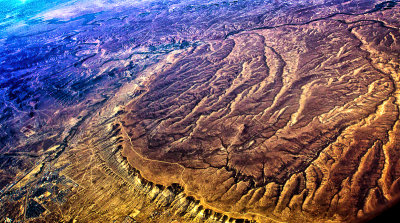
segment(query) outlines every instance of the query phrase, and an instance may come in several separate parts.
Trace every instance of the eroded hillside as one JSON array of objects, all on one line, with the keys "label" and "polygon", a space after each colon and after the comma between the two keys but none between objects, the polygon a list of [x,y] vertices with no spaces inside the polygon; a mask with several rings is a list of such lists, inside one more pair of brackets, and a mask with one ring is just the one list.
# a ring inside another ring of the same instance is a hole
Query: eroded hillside
[{"label": "eroded hillside", "polygon": [[[205,2],[143,3],[143,7],[127,6],[121,11],[88,14],[69,20],[49,21],[54,28],[38,33],[6,38],[7,50],[0,53],[9,63],[0,64],[0,70],[6,74],[1,80],[3,96],[1,121],[6,127],[1,130],[2,205],[1,217],[30,222],[54,221],[79,222],[297,222],[346,222],[363,221],[395,201],[400,189],[400,87],[400,9],[396,1],[335,1],[264,2],[260,1]],[[20,38],[28,43],[24,53],[18,50]],[[50,37],[60,39],[42,45]],[[75,28],[71,33],[59,31]]]}]

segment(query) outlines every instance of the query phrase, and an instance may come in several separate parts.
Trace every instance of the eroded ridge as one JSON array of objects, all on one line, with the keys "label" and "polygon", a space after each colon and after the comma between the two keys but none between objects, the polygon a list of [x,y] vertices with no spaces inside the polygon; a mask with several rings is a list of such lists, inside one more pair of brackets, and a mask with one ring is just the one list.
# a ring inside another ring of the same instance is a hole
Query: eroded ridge
[{"label": "eroded ridge", "polygon": [[[363,20],[349,22],[332,19],[307,24],[287,26],[269,30],[245,31],[231,36],[225,40],[210,42],[184,52],[171,68],[153,76],[146,84],[146,89],[127,106],[121,120],[130,142],[123,153],[134,167],[143,170],[145,178],[163,184],[181,182],[186,190],[209,205],[228,212],[243,213],[255,213],[281,220],[308,218],[313,215],[316,219],[335,218],[345,221],[364,216],[392,199],[397,190],[397,173],[394,166],[398,163],[397,155],[391,155],[398,147],[396,136],[398,117],[398,64],[396,60],[398,53],[398,29],[386,27],[382,22]],[[156,163],[137,164],[138,154]],[[164,172],[151,171],[162,162]],[[368,36],[367,31],[380,29],[375,36]]]},{"label": "eroded ridge", "polygon": [[[147,180],[139,170],[131,167],[123,153],[124,147],[130,144],[126,131],[120,123],[118,117],[122,112],[121,105],[129,96],[120,91],[120,95],[104,107],[98,116],[91,119],[86,125],[88,131],[82,133],[79,140],[73,145],[75,149],[67,150],[60,159],[59,163],[70,163],[63,173],[71,178],[78,187],[77,191],[73,190],[71,194],[85,194],[85,196],[71,196],[63,207],[71,207],[62,213],[64,219],[100,221],[107,219],[122,222],[142,221],[147,222],[161,222],[168,221],[172,218],[180,222],[225,222],[244,222],[248,223],[255,222],[253,218],[245,217],[214,208],[187,194],[183,188],[184,182],[174,183],[167,186]],[[148,159],[135,152],[138,156],[136,164],[147,163],[153,165],[153,171],[157,171],[157,168],[175,168],[175,171],[183,173],[184,168],[176,164]],[[81,207],[79,211],[72,208],[77,205]],[[94,204],[104,204],[98,213],[99,206]],[[115,208],[115,204],[120,204],[125,203]],[[141,84],[132,84],[137,87]],[[166,179],[169,176],[162,176]]]},{"label": "eroded ridge", "polygon": [[[399,199],[400,180],[400,76],[399,45],[400,9],[396,1],[352,1],[330,0],[323,3],[304,1],[175,1],[144,1],[136,6],[123,5],[114,11],[80,15],[76,18],[46,21],[50,27],[38,33],[32,29],[0,41],[0,45],[7,47],[0,54],[8,63],[0,63],[2,95],[0,120],[1,170],[0,219],[30,222],[311,222],[352,222],[363,221]],[[22,41],[26,42],[25,50],[19,49]]]}]

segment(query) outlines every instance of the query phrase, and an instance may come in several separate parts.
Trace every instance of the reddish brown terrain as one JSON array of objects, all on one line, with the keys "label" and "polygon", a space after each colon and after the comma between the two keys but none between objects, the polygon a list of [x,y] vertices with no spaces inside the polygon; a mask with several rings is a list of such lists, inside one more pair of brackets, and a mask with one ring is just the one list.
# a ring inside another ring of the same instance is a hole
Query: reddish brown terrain
[{"label": "reddish brown terrain", "polygon": [[[400,8],[396,1],[335,1],[261,2],[251,3],[236,1],[232,2],[177,4],[166,9],[156,7],[157,13],[121,18],[124,11],[110,19],[96,18],[84,25],[98,23],[112,28],[123,22],[121,30],[132,28],[134,33],[105,35],[101,41],[89,40],[95,47],[94,54],[80,60],[74,66],[96,75],[72,85],[93,86],[83,91],[81,99],[63,105],[65,114],[54,113],[55,120],[47,121],[54,127],[68,122],[70,126],[57,134],[52,127],[52,147],[32,154],[37,157],[18,173],[3,171],[3,182],[10,181],[3,187],[0,217],[30,222],[244,222],[364,222],[394,204],[400,195]],[[75,40],[90,39],[85,32],[76,34]],[[22,133],[35,136],[37,132],[25,127]]]}]

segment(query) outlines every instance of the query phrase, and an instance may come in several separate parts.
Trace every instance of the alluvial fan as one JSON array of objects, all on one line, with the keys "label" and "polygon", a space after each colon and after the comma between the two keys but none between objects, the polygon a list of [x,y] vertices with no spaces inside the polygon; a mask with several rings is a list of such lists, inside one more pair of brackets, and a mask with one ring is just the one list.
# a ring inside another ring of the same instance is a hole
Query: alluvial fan
[{"label": "alluvial fan", "polygon": [[213,1],[154,0],[138,1],[55,1],[28,0],[0,2],[0,172],[0,220],[6,222],[309,222],[367,222],[395,204],[400,197],[400,7],[397,1],[364,0],[278,1],[217,0]]}]

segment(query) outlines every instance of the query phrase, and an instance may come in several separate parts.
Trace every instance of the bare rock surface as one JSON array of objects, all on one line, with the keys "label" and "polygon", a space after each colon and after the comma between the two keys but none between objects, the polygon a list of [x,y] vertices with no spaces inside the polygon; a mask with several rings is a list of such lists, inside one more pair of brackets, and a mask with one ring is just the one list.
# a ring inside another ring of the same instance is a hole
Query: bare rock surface
[{"label": "bare rock surface", "polygon": [[363,222],[397,202],[400,189],[400,44],[400,8],[396,1],[331,1],[149,1],[92,6],[84,0],[79,11],[67,4],[43,13],[26,28],[9,27],[9,20],[1,25],[6,28],[1,38],[0,88],[0,146],[0,220],[27,222]]}]

